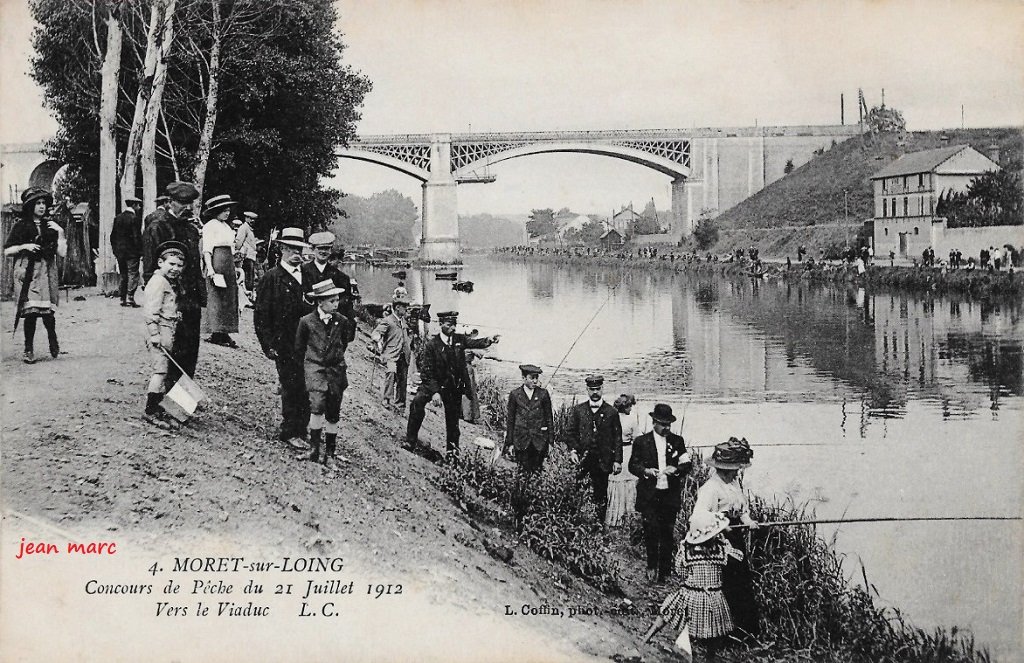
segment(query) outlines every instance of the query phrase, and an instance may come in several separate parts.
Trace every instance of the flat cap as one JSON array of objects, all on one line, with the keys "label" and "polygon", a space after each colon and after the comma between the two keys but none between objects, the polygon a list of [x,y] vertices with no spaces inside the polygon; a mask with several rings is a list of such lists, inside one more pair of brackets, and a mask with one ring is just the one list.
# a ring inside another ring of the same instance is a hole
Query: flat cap
[{"label": "flat cap", "polygon": [[315,247],[320,246],[330,246],[334,244],[335,240],[335,235],[330,232],[322,231],[310,235],[308,239],[309,244]]},{"label": "flat cap", "polygon": [[531,375],[529,374],[539,375],[543,373],[542,369],[536,365],[528,364],[523,364],[519,366],[519,367],[523,375]]},{"label": "flat cap", "polygon": [[457,320],[459,313],[456,311],[446,311],[437,313],[437,317],[438,321],[449,320],[453,321]]},{"label": "flat cap", "polygon": [[195,186],[188,182],[175,181],[168,184],[165,189],[167,196],[172,200],[183,203],[191,203],[199,197],[199,193]]},{"label": "flat cap", "polygon": [[585,378],[585,381],[588,388],[592,388],[599,387],[603,385],[604,380],[603,376],[599,375],[590,375]]}]

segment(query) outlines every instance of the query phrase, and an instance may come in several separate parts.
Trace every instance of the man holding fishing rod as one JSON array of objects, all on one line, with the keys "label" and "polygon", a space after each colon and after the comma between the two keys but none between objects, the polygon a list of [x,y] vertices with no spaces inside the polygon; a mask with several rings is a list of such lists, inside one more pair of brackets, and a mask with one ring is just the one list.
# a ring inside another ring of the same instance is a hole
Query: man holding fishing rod
[{"label": "man holding fishing rod", "polygon": [[461,417],[462,396],[469,393],[469,379],[466,365],[465,350],[486,348],[498,342],[500,336],[473,338],[454,332],[459,312],[448,311],[437,314],[441,332],[427,340],[419,354],[418,361],[421,383],[410,405],[404,449],[415,452],[419,443],[418,436],[424,417],[426,402],[440,400],[444,409],[446,425],[446,446],[448,455],[456,453],[459,447],[459,421]]}]

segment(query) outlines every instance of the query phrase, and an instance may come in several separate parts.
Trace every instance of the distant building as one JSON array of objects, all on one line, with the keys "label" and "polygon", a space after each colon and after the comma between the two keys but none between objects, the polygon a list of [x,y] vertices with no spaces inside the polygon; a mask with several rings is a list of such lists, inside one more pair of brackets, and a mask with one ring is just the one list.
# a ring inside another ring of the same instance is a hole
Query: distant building
[{"label": "distant building", "polygon": [[606,249],[617,249],[622,247],[624,243],[624,239],[623,234],[613,228],[611,228],[601,235],[600,240],[602,248]]},{"label": "distant building", "polygon": [[925,249],[931,247],[940,255],[952,248],[960,248],[965,256],[976,255],[980,248],[1002,242],[996,236],[999,227],[946,230],[944,218],[934,216],[939,197],[949,192],[965,192],[972,181],[980,175],[1000,168],[996,162],[968,145],[957,145],[905,154],[872,176],[874,195],[873,243],[875,255],[881,259],[892,251],[898,256],[919,258]]},{"label": "distant building", "polygon": [[634,222],[635,222],[643,217],[630,207],[625,208],[614,214],[610,222],[610,226],[616,230],[624,236],[632,232]]}]

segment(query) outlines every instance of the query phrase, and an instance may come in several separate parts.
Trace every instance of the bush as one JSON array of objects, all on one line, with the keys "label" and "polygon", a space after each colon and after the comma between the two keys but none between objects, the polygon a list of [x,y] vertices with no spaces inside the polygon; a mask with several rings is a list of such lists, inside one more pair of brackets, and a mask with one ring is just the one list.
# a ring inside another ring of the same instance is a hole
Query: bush
[{"label": "bush", "polygon": [[712,246],[718,241],[719,233],[715,220],[707,217],[701,217],[698,221],[694,229],[693,234],[699,250],[705,250]]}]

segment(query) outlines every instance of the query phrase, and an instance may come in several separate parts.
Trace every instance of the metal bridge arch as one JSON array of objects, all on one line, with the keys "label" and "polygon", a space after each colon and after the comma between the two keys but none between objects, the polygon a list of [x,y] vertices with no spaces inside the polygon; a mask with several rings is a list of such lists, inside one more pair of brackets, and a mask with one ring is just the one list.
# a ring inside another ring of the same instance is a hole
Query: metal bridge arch
[{"label": "metal bridge arch", "polygon": [[429,150],[425,163],[418,167],[414,162],[383,153],[354,147],[337,152],[338,157],[356,160],[380,165],[413,177],[423,184],[430,178],[429,161]]},{"label": "metal bridge arch", "polygon": [[691,171],[689,164],[689,147],[688,143],[673,154],[657,154],[640,148],[604,143],[576,142],[539,142],[498,148],[491,144],[484,155],[474,159],[466,158],[468,145],[452,145],[452,172],[457,180],[467,177],[494,164],[516,158],[544,153],[580,153],[611,157],[641,165],[676,179],[690,177]]}]

